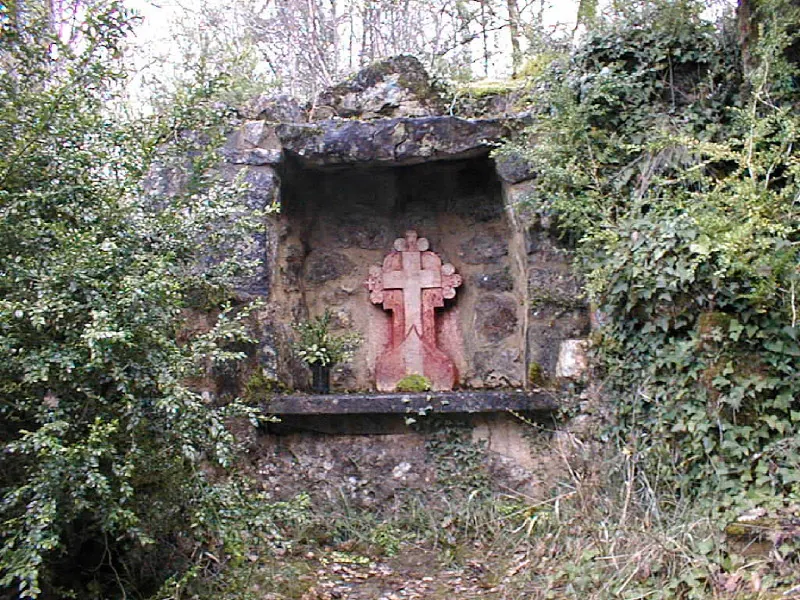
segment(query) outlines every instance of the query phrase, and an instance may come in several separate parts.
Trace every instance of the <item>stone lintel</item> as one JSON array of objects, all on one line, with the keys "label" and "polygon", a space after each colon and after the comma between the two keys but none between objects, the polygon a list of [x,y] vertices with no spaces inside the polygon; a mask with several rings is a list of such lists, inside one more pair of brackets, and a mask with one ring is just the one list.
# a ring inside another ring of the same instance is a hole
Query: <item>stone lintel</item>
[{"label": "stone lintel", "polygon": [[496,144],[509,135],[508,119],[465,119],[448,116],[411,117],[365,121],[334,119],[307,124],[280,124],[275,131],[283,149],[310,165],[319,166],[348,164],[387,165],[410,165],[428,161],[461,159],[487,154]]},{"label": "stone lintel", "polygon": [[519,390],[490,390],[486,391],[463,391],[404,393],[369,393],[310,395],[294,395],[276,396],[261,406],[266,413],[278,415],[315,415],[378,414],[495,413],[508,411],[550,413],[558,407],[551,394],[540,390],[527,391]]}]

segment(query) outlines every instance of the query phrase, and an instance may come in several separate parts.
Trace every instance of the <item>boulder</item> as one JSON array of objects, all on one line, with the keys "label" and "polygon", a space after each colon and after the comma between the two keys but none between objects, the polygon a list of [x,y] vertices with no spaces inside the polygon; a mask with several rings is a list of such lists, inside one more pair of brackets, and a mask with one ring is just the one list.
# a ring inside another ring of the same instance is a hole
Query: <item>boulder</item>
[{"label": "boulder", "polygon": [[419,60],[411,56],[401,55],[376,62],[360,71],[347,80],[324,91],[318,96],[311,112],[311,120],[322,120],[334,117],[368,119],[391,117],[418,117],[439,114],[439,95],[432,85],[429,77]]},{"label": "boulder", "polygon": [[300,104],[296,99],[286,95],[271,96],[267,94],[263,94],[249,101],[239,112],[244,119],[259,120],[277,123],[295,123],[307,121],[306,115]]}]

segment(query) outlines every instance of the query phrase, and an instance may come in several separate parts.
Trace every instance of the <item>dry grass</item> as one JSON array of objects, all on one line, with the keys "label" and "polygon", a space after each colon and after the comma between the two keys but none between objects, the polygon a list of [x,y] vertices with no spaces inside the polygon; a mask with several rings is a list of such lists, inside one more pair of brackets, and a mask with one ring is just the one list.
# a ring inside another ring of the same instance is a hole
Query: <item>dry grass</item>
[{"label": "dry grass", "polygon": [[254,549],[245,565],[218,579],[210,597],[324,600],[330,598],[371,599],[383,597],[410,598],[487,598],[501,600],[583,599],[700,599],[753,600],[800,597],[790,589],[800,582],[800,567],[790,545],[731,543],[725,533],[726,518],[709,503],[689,499],[649,478],[636,453],[617,450],[590,437],[562,431],[553,436],[552,450],[561,467],[547,494],[536,498],[492,488],[491,482],[467,490],[443,487],[425,494],[411,491],[390,508],[369,511],[352,507],[344,494],[326,506],[315,506],[307,517],[286,525],[280,552]]}]

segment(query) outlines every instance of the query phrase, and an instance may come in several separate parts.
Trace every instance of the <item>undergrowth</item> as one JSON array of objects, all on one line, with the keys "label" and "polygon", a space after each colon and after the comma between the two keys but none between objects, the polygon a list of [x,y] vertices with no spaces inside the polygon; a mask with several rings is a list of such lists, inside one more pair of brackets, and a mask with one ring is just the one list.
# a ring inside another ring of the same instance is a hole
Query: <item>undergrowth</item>
[{"label": "undergrowth", "polygon": [[[225,554],[206,548],[208,555],[181,585],[165,586],[163,598],[259,598],[292,599],[327,598],[318,586],[320,580],[341,578],[342,573],[350,573],[357,582],[378,576],[378,565],[401,564],[410,557],[426,557],[403,575],[411,581],[426,578],[445,584],[448,576],[477,568],[481,569],[480,585],[470,597],[537,600],[571,598],[598,600],[617,598],[700,598],[775,599],[797,582],[797,547],[789,530],[765,527],[759,536],[732,536],[724,508],[696,502],[693,496],[678,488],[669,492],[649,477],[646,457],[600,441],[595,435],[543,430],[539,425],[535,434],[548,436],[555,476],[530,495],[509,490],[492,477],[465,479],[457,468],[486,469],[485,456],[480,446],[458,437],[459,429],[446,427],[433,434],[430,455],[439,466],[436,483],[428,489],[400,489],[389,505],[365,507],[356,503],[345,491],[328,500],[303,494],[287,502],[272,504],[253,498],[249,542]],[[463,453],[456,456],[442,449],[463,445]]]}]

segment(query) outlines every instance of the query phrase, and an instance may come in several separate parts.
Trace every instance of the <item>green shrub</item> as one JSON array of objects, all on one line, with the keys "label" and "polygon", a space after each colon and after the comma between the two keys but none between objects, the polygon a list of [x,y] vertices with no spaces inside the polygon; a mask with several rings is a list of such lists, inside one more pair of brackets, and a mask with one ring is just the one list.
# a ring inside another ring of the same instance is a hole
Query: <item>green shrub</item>
[{"label": "green shrub", "polygon": [[[215,406],[186,384],[206,375],[206,369],[243,358],[228,345],[247,341],[244,307],[215,305],[219,318],[210,332],[188,339],[179,337],[193,289],[226,290],[250,263],[235,250],[264,214],[243,209],[242,187],[220,183],[212,168],[230,115],[210,99],[220,82],[212,77],[183,92],[167,112],[141,120],[122,119],[107,108],[121,101],[124,73],[121,51],[132,20],[120,2],[102,0],[82,5],[69,23],[53,23],[50,3],[12,2],[0,6],[0,210],[0,346],[4,357],[0,365],[0,589],[15,589],[18,597],[142,597],[157,587],[165,576],[188,568],[195,547],[225,537],[219,511],[226,498],[215,483],[233,459],[235,443],[225,423],[233,416],[253,416],[240,405]],[[145,175],[158,164],[161,174],[184,175],[184,189],[155,198],[146,192]]]},{"label": "green shrub", "polygon": [[293,327],[298,337],[294,344],[295,351],[300,359],[308,365],[318,364],[331,367],[336,364],[350,360],[363,339],[357,332],[335,333],[331,330],[331,321],[333,314],[328,308],[322,315],[306,321],[295,323]]}]

